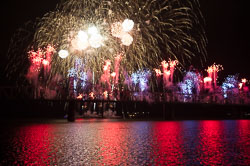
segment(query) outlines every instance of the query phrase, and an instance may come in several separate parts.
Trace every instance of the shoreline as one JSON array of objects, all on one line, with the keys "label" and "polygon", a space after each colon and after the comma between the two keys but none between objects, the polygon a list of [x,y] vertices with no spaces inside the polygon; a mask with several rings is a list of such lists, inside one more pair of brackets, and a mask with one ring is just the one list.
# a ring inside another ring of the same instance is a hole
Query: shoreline
[{"label": "shoreline", "polygon": [[[95,100],[91,101],[67,100],[18,100],[12,99],[14,100],[1,100],[1,107],[3,108],[1,112],[1,117],[12,118],[29,118],[40,119],[38,118],[47,119],[67,119],[66,115],[72,112],[73,122],[78,118],[91,119],[108,119],[131,120],[201,120],[216,120],[239,119],[250,119],[250,105],[238,104],[224,104],[202,103],[191,103],[169,102],[162,102],[148,103],[144,101],[106,101]],[[65,102],[72,102],[72,107],[65,107]],[[107,118],[108,113],[112,113],[116,116],[111,115]],[[96,115],[94,117],[90,115]]]}]

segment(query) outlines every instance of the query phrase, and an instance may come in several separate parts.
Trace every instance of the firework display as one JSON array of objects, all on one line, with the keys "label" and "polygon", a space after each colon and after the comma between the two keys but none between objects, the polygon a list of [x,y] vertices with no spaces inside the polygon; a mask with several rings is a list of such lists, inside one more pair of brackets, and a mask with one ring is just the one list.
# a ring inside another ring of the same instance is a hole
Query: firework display
[{"label": "firework display", "polygon": [[[200,12],[198,0],[180,1],[182,0],[163,0],[155,1],[147,0],[143,1],[135,0],[129,0],[125,1],[119,0],[100,1],[96,0],[65,0],[57,6],[56,10],[49,12],[42,17],[35,26],[35,31],[31,41],[26,45],[28,50],[23,61],[29,59],[29,65],[26,70],[21,72],[21,76],[25,77],[34,88],[34,98],[66,98],[65,96],[76,99],[109,99],[120,100],[123,92],[129,90],[129,98],[133,100],[144,100],[146,96],[148,101],[150,97],[148,93],[152,92],[171,93],[171,97],[178,101],[192,101],[196,97],[202,94],[217,94],[221,92],[224,99],[229,97],[226,94],[230,89],[239,87],[239,90],[233,92],[239,94],[246,86],[246,79],[239,83],[234,83],[232,88],[229,78],[221,87],[217,85],[218,72],[223,69],[221,65],[214,64],[207,69],[208,76],[204,78],[199,72],[193,71],[189,71],[183,72],[183,81],[175,82],[174,75],[176,68],[180,70],[190,64],[193,57],[198,57],[202,63],[205,61],[207,40],[203,27],[202,15]],[[17,66],[12,68],[10,64],[8,68],[9,73],[19,70]],[[14,55],[12,58],[20,61],[19,54],[13,54],[15,48],[10,55]],[[168,95],[163,95],[162,100],[168,101]],[[18,62],[19,66],[24,63]],[[10,61],[13,64],[15,60]]]},{"label": "firework display", "polygon": [[117,54],[123,52],[120,70],[125,70],[130,74],[140,69],[146,68],[153,69],[163,60],[169,58],[178,60],[181,65],[189,64],[195,55],[204,61],[206,56],[206,46],[207,42],[203,27],[203,20],[200,12],[198,0],[191,0],[186,2],[171,0],[163,0],[157,1],[145,0],[147,1],[131,0],[126,1],[118,0],[103,1],[91,0],[67,0],[59,4],[55,10],[44,15],[35,26],[36,28],[33,38],[27,49],[41,49],[50,44],[55,47],[55,52],[52,58],[52,63],[51,74],[62,73],[66,76],[68,69],[74,65],[75,58],[81,58],[84,62],[86,71],[91,70],[95,72],[95,77],[100,77],[103,65],[107,59],[114,61]]}]

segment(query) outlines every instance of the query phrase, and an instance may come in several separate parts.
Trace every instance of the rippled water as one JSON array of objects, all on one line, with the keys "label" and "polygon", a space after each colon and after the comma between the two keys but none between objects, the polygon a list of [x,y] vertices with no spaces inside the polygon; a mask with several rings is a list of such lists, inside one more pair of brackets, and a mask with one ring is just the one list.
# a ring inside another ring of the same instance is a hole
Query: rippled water
[{"label": "rippled water", "polygon": [[1,156],[0,165],[100,165],[220,165],[248,165],[250,162],[250,120],[237,120],[211,121],[207,120],[195,121],[129,121],[107,120],[85,120],[81,119],[72,124],[65,121],[59,120],[36,123],[13,122],[2,122],[0,127],[1,131],[0,140],[1,147],[0,156]]}]

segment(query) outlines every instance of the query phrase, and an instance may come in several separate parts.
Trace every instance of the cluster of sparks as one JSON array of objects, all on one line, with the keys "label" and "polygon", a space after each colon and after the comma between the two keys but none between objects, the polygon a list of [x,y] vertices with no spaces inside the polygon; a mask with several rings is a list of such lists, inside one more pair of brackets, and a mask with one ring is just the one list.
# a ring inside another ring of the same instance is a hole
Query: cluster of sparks
[{"label": "cluster of sparks", "polygon": [[206,70],[208,74],[208,77],[205,77],[204,80],[205,83],[209,83],[213,81],[214,86],[218,85],[217,84],[217,73],[222,70],[223,70],[223,66],[219,64],[217,66],[215,63],[211,66],[209,66],[207,70]]},{"label": "cluster of sparks", "polygon": [[218,65],[214,64],[213,65],[208,67],[207,72],[210,73],[217,72],[223,70],[223,66],[219,64]]},{"label": "cluster of sparks", "polygon": [[72,47],[76,50],[82,51],[83,50],[87,49],[88,47],[97,48],[98,48],[103,45],[103,40],[104,40],[102,35],[98,32],[98,29],[94,26],[90,27],[89,27],[87,32],[85,31],[80,30],[77,35],[71,42]]},{"label": "cluster of sparks", "polygon": [[229,76],[225,78],[225,80],[222,85],[222,87],[221,85],[224,94],[224,98],[227,98],[228,96],[228,91],[237,90],[238,92],[238,79],[236,75],[229,75]]},{"label": "cluster of sparks", "polygon": [[129,19],[126,19],[122,22],[124,23],[119,22],[113,23],[111,27],[111,32],[113,36],[118,38],[122,40],[121,41],[123,45],[128,46],[132,44],[133,40],[133,38],[129,33],[133,28],[134,27],[134,23],[133,21]]},{"label": "cluster of sparks", "polygon": [[154,70],[156,74],[156,76],[167,75],[171,75],[171,72],[172,74],[175,68],[178,63],[178,61],[176,60],[171,60],[170,58],[169,62],[166,62],[165,60],[161,62],[162,70],[163,71],[162,73],[160,69],[156,69],[156,67]]},{"label": "cluster of sparks", "polygon": [[189,71],[189,73],[188,71],[183,79],[183,82],[179,83],[179,88],[180,86],[181,92],[185,95],[192,95],[194,90],[195,90],[195,93],[198,94],[200,90],[200,75],[194,72]]},{"label": "cluster of sparks", "polygon": [[131,78],[133,84],[136,85],[138,84],[140,89],[141,92],[142,90],[142,92],[148,89],[148,82],[150,75],[151,77],[151,72],[148,70],[140,70],[134,73],[132,73]]},{"label": "cluster of sparks", "polygon": [[40,48],[36,51],[33,50],[28,52],[28,55],[31,62],[31,67],[35,69],[33,70],[40,71],[41,66],[43,65],[45,67],[50,65],[51,61],[51,57],[54,53],[54,48],[50,45],[48,45],[44,50],[40,49]]}]

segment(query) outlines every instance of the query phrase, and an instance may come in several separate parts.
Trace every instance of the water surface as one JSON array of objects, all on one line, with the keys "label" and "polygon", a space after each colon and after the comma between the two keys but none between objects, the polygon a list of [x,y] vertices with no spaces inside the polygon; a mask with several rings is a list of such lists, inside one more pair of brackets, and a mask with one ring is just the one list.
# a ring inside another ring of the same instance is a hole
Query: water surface
[{"label": "water surface", "polygon": [[250,120],[212,120],[190,121],[131,121],[109,120],[87,120],[79,119],[73,123],[69,123],[64,120],[38,121],[27,122],[23,121],[7,121],[1,122],[1,128],[0,142],[1,146],[0,153],[0,165],[221,165],[248,165],[250,162]]}]

